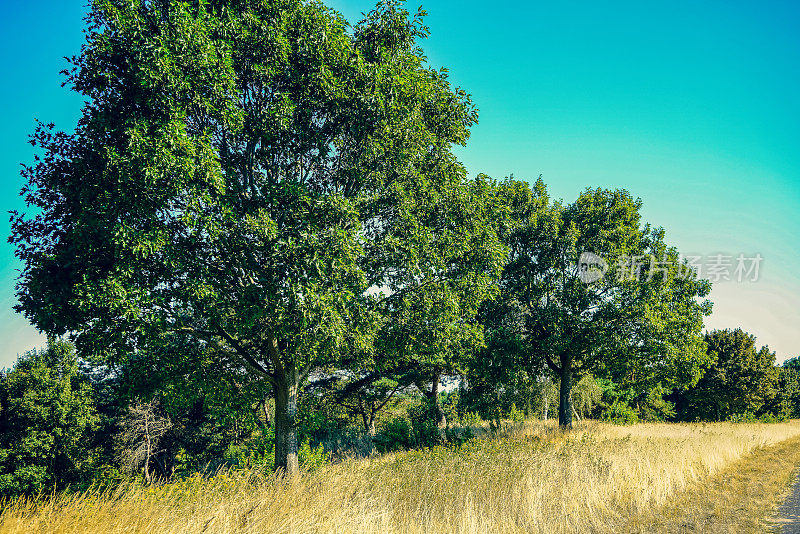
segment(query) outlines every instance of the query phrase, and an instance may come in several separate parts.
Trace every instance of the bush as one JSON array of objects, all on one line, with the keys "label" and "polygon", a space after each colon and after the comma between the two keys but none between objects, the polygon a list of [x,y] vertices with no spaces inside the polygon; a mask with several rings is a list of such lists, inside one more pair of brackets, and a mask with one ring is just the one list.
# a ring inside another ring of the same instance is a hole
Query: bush
[{"label": "bush", "polygon": [[741,413],[730,414],[728,421],[734,423],[754,423],[759,422],[759,418],[756,417],[754,413],[748,411]]},{"label": "bush", "polygon": [[757,417],[754,413],[747,411],[742,413],[732,414],[727,421],[734,423],[766,423],[771,424],[784,422],[788,420],[788,417],[784,414],[776,415],[771,412],[767,412]]},{"label": "bush", "polygon": [[518,410],[515,404],[512,404],[511,408],[509,412],[508,416],[510,420],[516,423],[524,422],[526,418],[525,413],[520,410]]},{"label": "bush", "polygon": [[636,424],[639,420],[637,412],[625,402],[615,401],[602,412],[601,419],[612,424],[625,425]]},{"label": "bush", "polygon": [[785,413],[781,413],[777,415],[771,412],[766,412],[759,417],[758,420],[763,423],[784,423],[789,420],[789,416]]},{"label": "bush", "polygon": [[311,471],[319,468],[330,462],[330,453],[326,451],[323,445],[319,444],[316,448],[311,446],[311,440],[307,439],[301,443],[298,452],[298,459],[301,466],[310,471]]},{"label": "bush", "polygon": [[386,452],[416,448],[431,447],[450,441],[460,443],[472,437],[472,432],[464,429],[446,429],[443,433],[437,426],[437,408],[432,401],[425,399],[407,409],[408,417],[397,417],[382,423],[374,439],[375,447],[378,452]]},{"label": "bush", "polygon": [[473,412],[466,412],[460,419],[460,424],[465,427],[469,427],[480,426],[484,423],[484,421],[477,412],[471,411]]},{"label": "bush", "polygon": [[659,386],[649,390],[644,398],[638,402],[640,420],[650,422],[661,422],[669,420],[675,417],[676,412],[674,403],[665,399],[664,398],[665,391]]},{"label": "bush", "polygon": [[421,403],[411,407],[408,411],[409,419],[411,424],[412,438],[414,447],[431,447],[442,443],[442,437],[439,431],[437,420],[438,415],[436,406],[432,401],[425,399]]},{"label": "bush", "polygon": [[254,432],[252,436],[243,443],[239,445],[235,445],[231,444],[225,454],[226,463],[234,467],[270,468],[273,464],[274,460],[274,453],[275,437],[273,428],[269,428],[262,431]]},{"label": "bush", "polygon": [[769,412],[768,412],[764,414],[763,414],[759,417],[759,421],[763,423],[777,423],[779,422],[779,418],[778,418],[773,414]]},{"label": "bush", "polygon": [[384,453],[412,448],[413,444],[411,424],[406,418],[401,417],[397,417],[384,422],[381,426],[379,431],[374,438],[375,446],[378,452]]},{"label": "bush", "polygon": [[445,437],[448,444],[456,445],[460,445],[475,437],[471,427],[447,427],[445,430]]},{"label": "bush", "polygon": [[326,451],[330,453],[332,458],[355,457],[366,457],[371,455],[375,450],[374,436],[370,435],[361,428],[351,427],[340,429],[328,430],[317,437],[314,442],[323,445]]}]

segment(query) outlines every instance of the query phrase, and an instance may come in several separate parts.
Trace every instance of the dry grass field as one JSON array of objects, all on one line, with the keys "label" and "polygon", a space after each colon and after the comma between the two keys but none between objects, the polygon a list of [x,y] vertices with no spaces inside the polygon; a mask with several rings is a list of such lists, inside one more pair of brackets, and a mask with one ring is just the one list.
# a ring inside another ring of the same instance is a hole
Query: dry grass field
[{"label": "dry grass field", "polygon": [[641,534],[678,532],[712,534],[746,534],[750,533],[779,532],[782,521],[775,513],[778,505],[783,501],[796,474],[796,468],[800,463],[800,438],[791,438],[746,456],[716,474],[692,484],[685,490],[677,493],[662,506],[632,517],[629,523],[620,530],[624,532]]},{"label": "dry grass field", "polygon": [[[774,504],[795,464],[779,451],[800,449],[800,420],[779,424],[642,424],[626,427],[584,421],[569,433],[561,433],[551,424],[536,422],[519,425],[496,438],[477,438],[458,448],[438,448],[379,456],[329,465],[291,481],[254,473],[228,472],[209,478],[197,477],[157,487],[131,485],[112,491],[56,496],[36,501],[7,502],[0,516],[0,533],[244,533],[482,533],[704,531],[714,519],[713,509],[727,510],[728,527],[737,521],[736,513],[752,515],[756,512],[736,507],[735,500],[754,490],[750,478],[774,472],[774,482],[757,490],[772,496],[757,502],[760,507]],[[744,481],[740,484],[724,480],[731,469]],[[762,524],[756,519],[740,518],[750,526]],[[771,452],[773,465],[758,459]],[[740,468],[750,463],[755,471]]]}]

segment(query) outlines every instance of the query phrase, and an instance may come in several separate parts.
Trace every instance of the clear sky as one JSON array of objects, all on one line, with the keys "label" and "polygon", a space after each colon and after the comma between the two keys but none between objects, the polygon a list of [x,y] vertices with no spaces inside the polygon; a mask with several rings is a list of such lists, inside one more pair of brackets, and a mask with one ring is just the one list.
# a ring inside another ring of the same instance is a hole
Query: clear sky
[{"label": "clear sky", "polygon": [[[708,328],[742,327],[778,353],[778,361],[800,354],[800,29],[800,4],[789,2],[686,2],[547,2],[430,0],[424,4],[432,37],[423,45],[433,65],[449,67],[452,80],[472,94],[481,116],[467,147],[458,151],[470,172],[533,179],[541,174],[555,197],[570,201],[586,186],[623,187],[643,199],[645,219],[666,229],[668,240],[686,254],[703,256],[705,264],[715,255],[763,257],[757,282],[717,282],[713,289],[714,313],[707,321]],[[84,2],[68,0],[29,3],[0,0],[4,16],[0,21],[0,101],[4,102],[0,139],[0,202],[2,210],[21,209],[19,163],[31,161],[32,148],[26,142],[36,117],[72,129],[80,107],[79,97],[60,87],[63,57],[79,51]],[[37,332],[12,310],[17,265],[11,246],[0,242],[0,366],[10,365],[19,353],[43,343]],[[354,22],[375,3],[361,0],[331,0],[327,2]],[[8,236],[8,219],[3,217],[0,232]]]}]

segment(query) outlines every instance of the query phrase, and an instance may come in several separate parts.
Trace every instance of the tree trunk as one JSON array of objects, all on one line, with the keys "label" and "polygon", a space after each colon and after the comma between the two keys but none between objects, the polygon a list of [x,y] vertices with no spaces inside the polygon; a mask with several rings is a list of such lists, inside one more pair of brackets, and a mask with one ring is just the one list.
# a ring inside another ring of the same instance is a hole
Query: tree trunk
[{"label": "tree trunk", "polygon": [[446,423],[444,413],[441,407],[439,399],[439,387],[440,375],[438,372],[434,374],[431,386],[431,399],[433,403],[433,407],[435,412],[436,423],[439,428],[445,427]]},{"label": "tree trunk", "polygon": [[359,408],[361,412],[362,421],[365,430],[369,435],[374,437],[376,434],[376,419],[377,411],[375,407],[374,403],[368,408],[359,401]]},{"label": "tree trunk", "polygon": [[275,398],[275,470],[283,472],[286,476],[294,476],[299,473],[297,429],[296,419],[297,415],[297,398],[299,383],[299,376],[296,368],[292,365],[288,367],[284,373],[276,373]]},{"label": "tree trunk", "polygon": [[559,416],[559,426],[563,429],[572,428],[572,410],[573,412],[571,393],[573,373],[571,366],[571,362],[569,358],[562,358],[561,364],[560,383]]},{"label": "tree trunk", "polygon": [[417,386],[421,391],[426,399],[431,402],[435,413],[434,414],[435,422],[440,429],[446,425],[445,417],[439,401],[439,389],[440,373],[435,371],[431,381],[430,389],[417,382]]}]

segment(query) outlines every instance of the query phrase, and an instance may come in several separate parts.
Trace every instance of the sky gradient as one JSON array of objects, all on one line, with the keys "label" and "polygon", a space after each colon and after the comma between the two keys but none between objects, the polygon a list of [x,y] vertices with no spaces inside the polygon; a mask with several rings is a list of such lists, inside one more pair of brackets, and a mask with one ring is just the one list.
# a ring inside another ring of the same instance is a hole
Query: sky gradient
[{"label": "sky gradient", "polygon": [[[666,229],[667,241],[687,255],[763,256],[757,282],[718,281],[711,294],[715,312],[705,321],[708,328],[744,328],[777,353],[778,361],[800,354],[800,104],[800,7],[790,2],[484,2],[426,1],[431,38],[422,44],[433,66],[447,66],[453,82],[471,93],[481,115],[467,146],[456,151],[470,172],[532,180],[541,174],[553,196],[570,202],[586,187],[624,188],[644,200],[644,219]],[[0,206],[4,210],[21,209],[19,163],[32,161],[32,148],[26,142],[37,118],[68,130],[74,128],[82,99],[61,86],[64,57],[79,52],[84,2],[44,0],[33,5],[0,0],[5,17],[0,22],[0,96],[6,107],[0,133]],[[0,367],[12,365],[17,355],[44,342],[25,319],[12,311],[17,264],[10,244],[0,243]],[[354,22],[375,4],[371,1],[335,0],[326,2]],[[7,216],[0,226],[3,235],[10,233]]]}]

